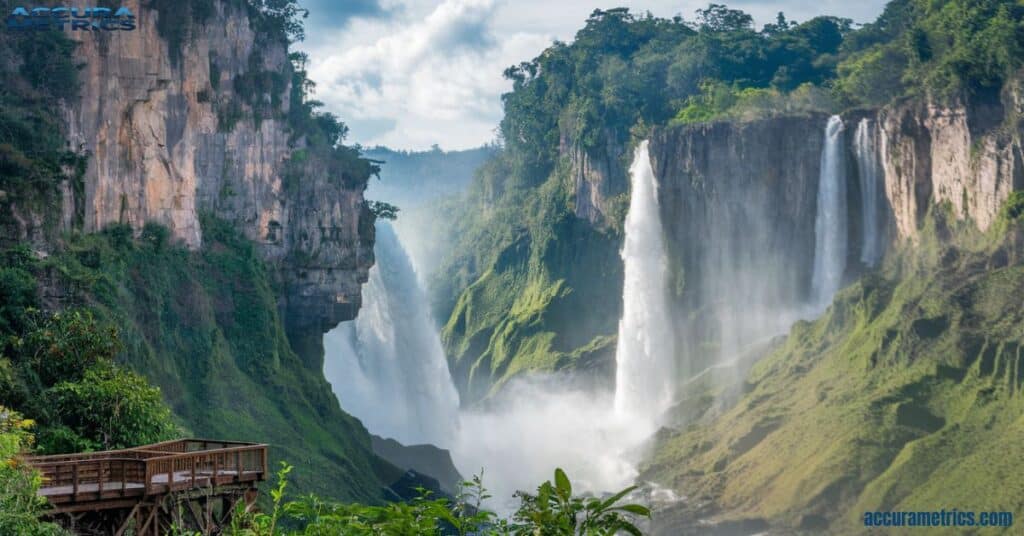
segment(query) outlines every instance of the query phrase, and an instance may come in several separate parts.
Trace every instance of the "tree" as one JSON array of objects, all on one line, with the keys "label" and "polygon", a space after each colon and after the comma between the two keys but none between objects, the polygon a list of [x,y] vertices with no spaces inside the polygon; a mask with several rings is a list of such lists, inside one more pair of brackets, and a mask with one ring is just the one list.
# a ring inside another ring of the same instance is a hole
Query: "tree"
[{"label": "tree", "polygon": [[100,364],[88,370],[80,382],[61,382],[47,392],[46,398],[52,406],[61,424],[79,437],[93,440],[98,448],[104,450],[126,448],[171,439],[176,435],[177,427],[172,423],[170,410],[163,402],[159,388],[151,386],[141,376],[112,364]]},{"label": "tree", "polygon": [[121,344],[113,326],[101,327],[90,312],[83,310],[72,310],[49,315],[37,314],[25,335],[16,343],[18,360],[30,366],[42,386],[51,386],[58,382],[79,381],[86,371],[98,363],[111,361],[121,349]]},{"label": "tree", "polygon": [[749,31],[753,29],[753,17],[741,10],[731,9],[724,5],[711,3],[706,9],[697,9],[697,19],[698,25],[701,31],[714,33],[735,32]]}]

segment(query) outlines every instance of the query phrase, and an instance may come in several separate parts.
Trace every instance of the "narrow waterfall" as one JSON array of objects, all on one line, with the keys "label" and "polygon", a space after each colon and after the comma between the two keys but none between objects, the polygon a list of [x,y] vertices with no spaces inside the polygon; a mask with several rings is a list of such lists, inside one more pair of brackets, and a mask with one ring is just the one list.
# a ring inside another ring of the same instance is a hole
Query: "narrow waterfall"
[{"label": "narrow waterfall", "polygon": [[862,238],[861,261],[871,267],[877,265],[883,253],[883,239],[881,227],[880,201],[881,197],[880,182],[881,175],[878,149],[873,122],[864,117],[858,124],[854,142],[862,201],[861,205],[862,215]]},{"label": "narrow waterfall", "polygon": [[631,199],[625,223],[625,243],[621,254],[624,261],[623,311],[618,332],[615,409],[619,415],[646,414],[659,416],[673,401],[673,385],[676,379],[674,362],[673,337],[667,296],[668,266],[658,201],[656,180],[650,161],[647,140],[637,147],[631,169]]},{"label": "narrow waterfall", "polygon": [[843,155],[843,124],[840,116],[831,116],[827,123],[822,154],[815,228],[815,252],[812,285],[812,297],[814,305],[818,307],[825,307],[840,287],[846,264],[847,248],[847,202],[845,176],[845,165]]},{"label": "narrow waterfall", "polygon": [[428,442],[444,447],[451,443],[456,433],[459,403],[457,391],[453,385],[439,337],[430,316],[427,302],[408,257],[392,227],[386,223],[378,223],[375,248],[376,262],[363,289],[364,303],[356,320],[343,323],[325,336],[325,375],[344,408],[361,420],[371,433],[393,438],[407,444]]}]

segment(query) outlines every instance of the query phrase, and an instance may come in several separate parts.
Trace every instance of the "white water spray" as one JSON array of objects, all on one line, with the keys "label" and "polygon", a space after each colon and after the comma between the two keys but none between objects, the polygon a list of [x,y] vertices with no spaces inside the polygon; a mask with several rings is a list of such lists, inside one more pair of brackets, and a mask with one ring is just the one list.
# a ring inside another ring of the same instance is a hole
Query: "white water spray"
[{"label": "white water spray", "polygon": [[459,399],[448,369],[446,359],[423,293],[407,255],[390,225],[378,223],[375,245],[376,262],[370,271],[369,281],[363,290],[364,303],[356,320],[343,323],[325,336],[325,373],[343,408],[361,420],[371,433],[394,438],[406,444],[429,442],[442,447],[449,446],[457,431]]},{"label": "white water spray", "polygon": [[625,223],[625,242],[622,252],[624,262],[623,313],[619,325],[616,358],[616,377],[615,410],[620,415],[650,415],[657,418],[673,403],[675,375],[673,337],[667,295],[668,266],[657,194],[657,184],[649,158],[648,142],[644,141],[638,146],[630,169],[631,179],[631,200]]},{"label": "white water spray", "polygon": [[812,297],[815,307],[824,308],[841,285],[846,264],[847,248],[847,203],[845,173],[845,165],[843,155],[843,124],[840,116],[831,116],[828,121],[825,132],[824,146],[822,151],[815,231],[816,238],[812,285]]},{"label": "white water spray", "polygon": [[883,239],[880,222],[881,195],[880,188],[881,169],[878,157],[878,147],[872,122],[865,117],[859,122],[855,135],[854,145],[857,163],[862,201],[862,240],[861,261],[871,267],[877,265],[883,253]]},{"label": "white water spray", "polygon": [[528,490],[550,476],[554,467],[564,467],[580,491],[602,492],[618,490],[635,481],[637,464],[642,453],[639,446],[656,431],[661,416],[673,401],[675,374],[673,342],[666,291],[668,269],[657,197],[657,187],[649,158],[647,141],[638,146],[630,170],[632,177],[631,201],[625,227],[625,243],[622,253],[625,264],[624,303],[617,350],[616,393],[592,393],[567,389],[559,378],[522,378],[509,383],[487,409],[462,413],[459,439],[453,449],[460,470],[474,472],[485,466],[496,498],[509,498],[515,490]]}]

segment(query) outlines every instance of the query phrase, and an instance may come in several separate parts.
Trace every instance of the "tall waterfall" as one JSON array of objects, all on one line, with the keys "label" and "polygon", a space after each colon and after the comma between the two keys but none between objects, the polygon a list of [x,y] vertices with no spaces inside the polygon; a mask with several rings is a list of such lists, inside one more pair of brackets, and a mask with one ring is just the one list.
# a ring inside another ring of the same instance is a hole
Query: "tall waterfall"
[{"label": "tall waterfall", "polygon": [[861,261],[868,266],[876,266],[884,252],[880,210],[881,200],[880,182],[881,174],[877,143],[872,122],[865,117],[858,124],[855,134],[854,144],[861,192],[862,228],[862,238]]},{"label": "tall waterfall", "polygon": [[378,223],[375,248],[376,262],[370,271],[368,284],[363,287],[364,303],[356,320],[343,323],[325,336],[325,373],[343,408],[360,419],[372,433],[394,438],[406,444],[429,442],[441,446],[450,445],[457,431],[459,399],[448,369],[446,359],[424,295],[408,257],[392,227],[386,223]]},{"label": "tall waterfall", "polygon": [[673,385],[676,379],[674,362],[673,337],[667,295],[668,268],[657,194],[657,185],[649,157],[648,142],[644,141],[637,147],[631,167],[631,199],[625,223],[625,243],[621,254],[624,261],[623,311],[618,332],[615,409],[619,415],[643,413],[659,416],[673,401]]},{"label": "tall waterfall", "polygon": [[831,116],[826,126],[824,145],[822,153],[815,227],[815,252],[812,285],[812,296],[815,306],[824,307],[840,287],[846,264],[847,248],[847,203],[845,173],[845,165],[843,155],[843,124],[840,116]]}]

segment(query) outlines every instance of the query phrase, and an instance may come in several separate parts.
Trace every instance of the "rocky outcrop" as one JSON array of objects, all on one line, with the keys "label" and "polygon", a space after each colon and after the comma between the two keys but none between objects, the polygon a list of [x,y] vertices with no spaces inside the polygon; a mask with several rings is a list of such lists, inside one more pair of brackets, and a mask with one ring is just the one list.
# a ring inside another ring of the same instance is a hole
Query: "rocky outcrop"
[{"label": "rocky outcrop", "polygon": [[[892,207],[898,238],[915,238],[924,216],[930,205],[948,203],[957,217],[970,219],[983,231],[995,221],[1003,203],[1013,190],[1024,188],[1024,161],[1021,154],[1020,129],[1004,116],[1018,116],[1011,110],[1004,111],[999,103],[971,107],[961,104],[942,106],[921,101],[907,101],[884,108],[878,114],[878,123],[881,127],[881,153],[885,177],[886,195]],[[1007,91],[1012,107],[1019,107],[1016,91]]]},{"label": "rocky outcrop", "polygon": [[[129,223],[137,230],[148,221],[167,225],[174,238],[195,249],[203,242],[199,216],[205,212],[232,223],[258,245],[265,259],[278,268],[286,289],[282,304],[291,327],[321,331],[354,317],[360,302],[360,288],[372,263],[372,216],[364,206],[365,178],[354,178],[326,164],[300,140],[291,140],[286,122],[292,71],[285,42],[257,32],[247,9],[231,2],[213,2],[215,13],[204,22],[186,18],[171,30],[188,35],[174,43],[158,29],[170,9],[130,0],[123,3],[139,15],[139,28],[134,32],[68,33],[80,42],[77,56],[88,60],[80,74],[82,86],[79,100],[68,107],[65,113],[71,147],[91,155],[84,179],[84,209],[77,215],[86,231],[96,231],[111,223]],[[74,203],[65,203],[63,225],[69,229],[75,220]],[[306,162],[287,164],[294,152],[303,151]]]},{"label": "rocky outcrop", "polygon": [[603,143],[597,148],[589,150],[572,141],[571,137],[565,133],[561,135],[559,151],[560,155],[567,158],[570,164],[569,171],[572,182],[574,195],[574,212],[576,216],[600,227],[609,226],[618,215],[613,213],[613,198],[627,192],[629,183],[626,170],[622,160],[627,148],[619,141],[614,129],[606,128],[602,134]]}]

